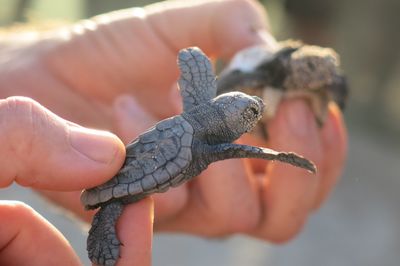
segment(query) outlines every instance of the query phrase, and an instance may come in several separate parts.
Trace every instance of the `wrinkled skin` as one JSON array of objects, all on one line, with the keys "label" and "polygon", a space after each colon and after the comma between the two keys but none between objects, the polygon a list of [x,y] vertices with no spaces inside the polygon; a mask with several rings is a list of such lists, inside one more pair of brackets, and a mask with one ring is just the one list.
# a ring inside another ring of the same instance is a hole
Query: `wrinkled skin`
[{"label": "wrinkled skin", "polygon": [[[8,54],[0,63],[1,72],[8,74],[1,77],[1,96],[22,95],[32,97],[62,117],[85,126],[107,129],[117,133],[126,143],[157,121],[181,111],[175,85],[178,74],[175,57],[178,49],[194,45],[202,47],[206,54],[212,57],[228,58],[244,47],[259,43],[275,46],[275,42],[269,34],[264,11],[255,1],[230,0],[214,2],[194,3],[188,1],[129,12],[108,14],[63,30],[56,30],[45,38],[31,39],[18,46],[0,43],[0,54]],[[326,199],[341,173],[346,155],[347,139],[341,113],[335,105],[330,105],[326,123],[322,129],[317,128],[311,112],[302,100],[283,101],[269,127],[269,143],[247,136],[239,141],[259,146],[266,146],[279,150],[291,150],[303,155],[316,163],[319,170],[316,176],[278,164],[269,164],[255,160],[229,160],[211,166],[196,180],[164,194],[154,197],[155,205],[154,229],[158,231],[177,231],[212,237],[241,233],[274,242],[286,241],[298,233],[310,214]],[[151,219],[138,220],[138,217],[151,217],[151,199],[136,207],[124,212],[117,226],[118,233],[123,236],[120,265],[130,264],[133,260],[139,265],[150,265],[151,230],[139,230],[138,228],[152,228]],[[89,221],[93,214],[84,212],[79,200],[80,190],[67,192],[41,191],[45,195]],[[90,186],[96,186],[109,179],[112,175],[99,177]],[[154,78],[154,69],[165,69]],[[128,93],[135,98],[124,95]]]}]

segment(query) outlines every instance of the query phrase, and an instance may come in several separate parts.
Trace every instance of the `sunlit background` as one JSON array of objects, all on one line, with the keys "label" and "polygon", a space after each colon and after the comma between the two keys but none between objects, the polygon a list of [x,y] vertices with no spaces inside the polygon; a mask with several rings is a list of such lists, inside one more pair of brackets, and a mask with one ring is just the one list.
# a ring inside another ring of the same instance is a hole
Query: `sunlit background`
[{"label": "sunlit background", "polygon": [[[375,1],[371,0],[262,0],[268,11],[274,35],[280,40],[291,38],[301,39],[310,44],[333,47],[341,56],[343,69],[350,79],[351,93],[345,115],[350,135],[349,157],[344,175],[330,199],[310,220],[302,234],[287,245],[275,247],[263,242],[240,236],[225,240],[207,240],[177,235],[157,235],[154,244],[154,265],[274,265],[278,266],[311,265],[400,265],[400,108],[400,1],[394,0]],[[102,0],[58,0],[0,0],[0,25],[5,27],[15,23],[57,21],[71,22],[108,11],[151,3],[156,1]],[[15,186],[0,192],[0,198],[23,200],[32,206],[59,228],[71,242],[85,264],[89,264],[85,249],[85,232],[74,222],[64,218],[61,211],[49,209],[46,202],[34,194]]]}]

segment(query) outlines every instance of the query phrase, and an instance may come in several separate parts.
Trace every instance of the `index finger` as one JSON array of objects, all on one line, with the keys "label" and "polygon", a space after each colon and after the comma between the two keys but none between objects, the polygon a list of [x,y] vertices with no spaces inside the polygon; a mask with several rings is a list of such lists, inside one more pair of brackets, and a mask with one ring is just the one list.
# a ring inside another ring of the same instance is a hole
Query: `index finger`
[{"label": "index finger", "polygon": [[194,1],[164,2],[146,7],[147,19],[154,31],[159,34],[164,43],[172,50],[174,56],[182,48],[195,45],[201,47],[201,49],[211,56],[228,57],[239,50],[247,46],[262,43],[268,42],[267,32],[269,31],[269,27],[266,13],[262,6],[256,1],[231,0],[229,1]]},{"label": "index finger", "polygon": [[[56,72],[58,77],[82,94],[96,98],[100,101],[110,103],[121,93],[133,93],[140,104],[151,105],[152,113],[160,118],[171,114],[171,104],[165,101],[169,95],[171,85],[175,83],[179,74],[176,59],[178,51],[182,48],[190,46],[198,46],[209,55],[215,57],[229,57],[239,50],[247,46],[267,42],[273,38],[268,35],[266,14],[261,5],[254,1],[232,0],[218,1],[170,1],[141,8],[136,8],[113,12],[95,17],[90,21],[84,21],[71,27],[67,35],[71,37],[63,40],[63,31],[56,32],[57,44],[46,57],[46,63]],[[82,73],[91,73],[91,76],[83,76]],[[67,71],[64,66],[69,66]]]},{"label": "index finger", "polygon": [[0,231],[0,265],[57,265],[62,261],[64,265],[77,266],[82,265],[70,244],[58,230],[33,209],[24,203],[15,201],[0,201],[1,230]]},{"label": "index finger", "polygon": [[151,266],[151,257],[152,237],[153,229],[154,207],[153,200],[149,197],[142,200],[134,204],[126,205],[125,209],[117,223],[117,232],[122,243],[120,258],[118,261],[118,266],[131,265]]}]

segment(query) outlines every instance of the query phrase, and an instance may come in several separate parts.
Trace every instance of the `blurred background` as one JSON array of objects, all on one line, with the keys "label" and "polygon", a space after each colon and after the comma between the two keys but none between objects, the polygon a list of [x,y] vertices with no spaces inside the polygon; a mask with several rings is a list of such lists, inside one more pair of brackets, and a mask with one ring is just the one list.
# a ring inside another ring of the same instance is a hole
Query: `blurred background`
[{"label": "blurred background", "polygon": [[[310,44],[333,47],[341,56],[342,66],[350,81],[351,93],[345,115],[349,131],[349,157],[343,177],[328,202],[311,217],[305,229],[298,238],[283,246],[272,246],[267,243],[240,236],[222,240],[209,240],[179,235],[155,235],[153,258],[154,265],[269,265],[283,266],[304,265],[400,265],[400,111],[400,16],[400,1],[394,0],[266,0],[261,2],[267,7],[274,35],[280,40],[291,38],[300,39]],[[16,23],[56,20],[74,21],[112,10],[147,4],[156,1],[108,0],[0,0],[0,26],[7,26]],[[0,199],[19,199],[31,205],[57,227],[73,245],[85,264],[90,265],[85,252],[86,228],[72,219],[66,218],[62,210],[52,207],[35,193],[13,186],[0,191]]]}]

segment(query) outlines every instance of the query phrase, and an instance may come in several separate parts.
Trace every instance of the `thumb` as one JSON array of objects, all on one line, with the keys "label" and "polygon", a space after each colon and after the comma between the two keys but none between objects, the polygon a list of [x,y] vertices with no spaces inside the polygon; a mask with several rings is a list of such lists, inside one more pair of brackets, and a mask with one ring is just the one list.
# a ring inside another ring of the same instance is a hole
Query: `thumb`
[{"label": "thumb", "polygon": [[22,97],[11,97],[0,101],[0,144],[2,148],[0,152],[0,187],[4,187],[15,181],[21,185],[42,189],[59,190],[65,191],[81,189],[94,186],[109,179],[121,166],[124,156],[124,147],[121,141],[111,133],[84,128],[63,119],[31,99]]}]

